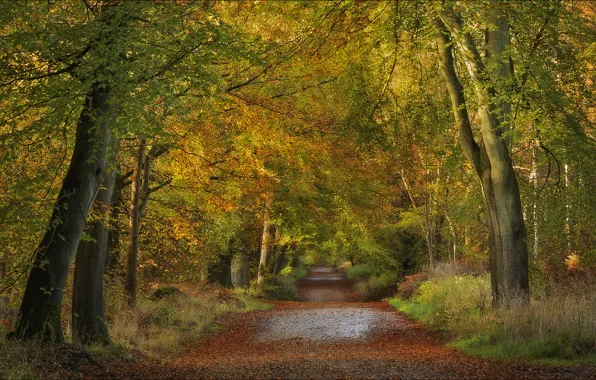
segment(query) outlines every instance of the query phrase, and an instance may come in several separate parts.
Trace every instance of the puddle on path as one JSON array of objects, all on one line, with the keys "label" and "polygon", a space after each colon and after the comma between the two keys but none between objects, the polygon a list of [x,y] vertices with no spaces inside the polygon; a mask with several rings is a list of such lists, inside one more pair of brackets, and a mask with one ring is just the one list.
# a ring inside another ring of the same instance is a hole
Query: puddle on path
[{"label": "puddle on path", "polygon": [[329,308],[298,310],[293,310],[275,315],[262,322],[256,340],[262,342],[278,341],[292,339],[301,339],[315,341],[330,341],[360,339],[366,338],[373,331],[379,331],[394,324],[390,323],[395,317],[390,313],[378,310],[365,308],[346,307],[344,308]]}]

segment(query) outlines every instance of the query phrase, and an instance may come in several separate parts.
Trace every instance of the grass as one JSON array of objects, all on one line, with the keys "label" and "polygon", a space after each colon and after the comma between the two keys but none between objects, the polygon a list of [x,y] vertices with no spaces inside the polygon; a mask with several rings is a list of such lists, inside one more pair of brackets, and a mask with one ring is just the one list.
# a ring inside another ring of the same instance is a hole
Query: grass
[{"label": "grass", "polygon": [[[181,353],[186,343],[198,340],[223,328],[218,322],[222,316],[257,310],[271,309],[272,305],[254,297],[245,290],[230,290],[212,287],[205,288],[197,284],[182,287],[183,292],[175,292],[157,300],[145,295],[139,295],[136,308],[131,308],[126,305],[120,284],[113,284],[109,289],[109,296],[106,301],[106,317],[112,342],[110,345],[94,345],[84,348],[91,353],[107,360],[113,359],[135,361],[134,351],[139,351],[146,355],[163,359],[171,358]],[[33,379],[42,377],[38,366],[43,363],[44,356],[53,355],[53,348],[35,341],[6,340],[6,334],[11,330],[18,310],[15,306],[10,307],[0,302],[0,379]],[[70,335],[69,309],[65,304],[63,326],[66,338]],[[58,357],[58,363],[69,358]]]},{"label": "grass", "polygon": [[158,300],[144,299],[139,300],[135,309],[130,309],[123,303],[113,306],[112,317],[107,321],[112,340],[127,349],[137,349],[146,354],[159,357],[173,357],[180,354],[186,343],[198,340],[207,335],[221,329],[217,322],[220,317],[226,314],[242,313],[254,310],[263,310],[271,308],[271,305],[253,297],[245,291],[240,291],[219,290],[200,292],[192,295],[176,294]]},{"label": "grass", "polygon": [[497,309],[490,308],[490,280],[488,275],[463,275],[443,273],[439,275],[433,275],[417,289],[410,299],[397,297],[387,300],[392,306],[431,328],[445,331],[454,339],[449,345],[474,356],[516,361],[529,361],[542,364],[571,365],[596,364],[596,288],[591,284],[580,283],[563,288],[561,286],[550,288],[548,292],[534,294],[529,305],[516,301],[509,307]]},{"label": "grass", "polygon": [[16,318],[17,309],[8,307],[4,301],[0,298],[0,329],[0,379],[7,379],[39,378],[34,367],[39,351],[40,343],[33,341],[25,342],[9,340],[6,337],[12,327],[12,323]]}]

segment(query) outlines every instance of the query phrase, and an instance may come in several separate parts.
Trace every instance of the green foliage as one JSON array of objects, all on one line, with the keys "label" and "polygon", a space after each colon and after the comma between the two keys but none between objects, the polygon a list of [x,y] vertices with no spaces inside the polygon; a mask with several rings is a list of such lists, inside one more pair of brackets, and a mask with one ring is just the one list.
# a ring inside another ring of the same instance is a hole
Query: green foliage
[{"label": "green foliage", "polygon": [[348,269],[346,273],[347,278],[352,281],[359,281],[367,278],[378,272],[378,269],[374,267],[373,263],[366,263],[362,264],[358,264]]},{"label": "green foliage", "polygon": [[287,265],[278,275],[267,279],[265,287],[266,298],[284,300],[296,300],[297,296],[297,281],[308,273],[307,269],[303,267],[294,267]]},{"label": "green foliage", "polygon": [[354,286],[354,290],[361,295],[366,301],[379,300],[391,296],[397,291],[396,280],[397,276],[393,273],[389,272],[384,272],[384,273],[366,278],[358,282]]},{"label": "green foliage", "polygon": [[437,327],[448,325],[458,325],[476,318],[491,307],[491,299],[490,280],[488,275],[480,276],[458,276],[433,279],[424,283],[419,287],[411,301],[418,304],[423,304],[428,306],[428,314],[425,319],[430,325]]},{"label": "green foliage", "polygon": [[580,285],[589,290],[583,292],[554,288],[549,293],[535,294],[529,306],[520,301],[507,308],[495,309],[490,308],[490,283],[487,275],[478,276],[462,275],[443,275],[424,282],[409,301],[396,297],[389,300],[390,304],[398,310],[426,324],[431,328],[447,331],[455,340],[449,345],[459,348],[472,355],[510,360],[536,360],[540,362],[553,364],[588,363],[596,356],[596,329],[594,328],[596,304],[592,285],[586,284]]},{"label": "green foliage", "polygon": [[[304,267],[292,267],[289,275],[293,278],[297,280],[307,275],[308,273],[308,269]],[[285,275],[284,272],[287,267],[279,273],[281,274],[279,275]]]}]

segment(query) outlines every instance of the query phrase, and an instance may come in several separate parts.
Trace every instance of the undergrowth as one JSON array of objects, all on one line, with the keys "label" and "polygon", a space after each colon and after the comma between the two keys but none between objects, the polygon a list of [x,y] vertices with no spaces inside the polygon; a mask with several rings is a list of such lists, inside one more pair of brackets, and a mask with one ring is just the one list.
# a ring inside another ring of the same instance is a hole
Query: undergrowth
[{"label": "undergrowth", "polygon": [[267,278],[265,288],[266,297],[270,299],[285,300],[295,300],[297,297],[297,281],[308,273],[307,269],[303,267],[293,267],[290,264],[280,271],[278,275]]},{"label": "undergrowth", "polygon": [[[108,345],[95,345],[80,349],[85,349],[104,358],[115,358],[134,361],[133,351],[139,351],[151,357],[170,358],[180,354],[188,342],[198,340],[222,328],[218,323],[220,317],[249,311],[270,309],[272,305],[254,297],[246,289],[233,290],[197,285],[188,285],[180,291],[155,292],[159,297],[150,297],[149,294],[140,294],[135,308],[131,308],[126,304],[121,284],[112,284],[106,302],[106,318],[112,343]],[[35,340],[31,341],[7,340],[6,335],[12,330],[18,309],[14,305],[10,307],[0,301],[0,379],[38,378],[43,377],[38,367],[45,355],[51,354],[52,348]],[[63,327],[66,338],[70,336],[69,309],[65,306],[63,312]]]},{"label": "undergrowth", "polygon": [[529,305],[519,302],[513,302],[511,306],[495,309],[491,307],[490,279],[488,274],[473,275],[469,274],[459,275],[458,274],[441,275],[431,274],[429,280],[422,283],[409,299],[398,296],[388,300],[392,306],[422,322],[430,328],[448,332],[454,340],[449,344],[475,356],[513,360],[527,360],[545,364],[596,364],[596,290],[593,285],[579,284],[564,288],[556,287],[534,294]]},{"label": "undergrowth", "polygon": [[358,264],[347,269],[346,274],[348,280],[355,281],[354,290],[357,293],[365,300],[378,300],[395,293],[396,287],[396,274],[391,272],[381,272],[372,263],[366,263],[362,264]]},{"label": "undergrowth", "polygon": [[[204,336],[222,329],[217,322],[221,315],[269,309],[271,305],[255,298],[243,290],[231,291],[222,289],[217,291],[205,291],[195,294],[188,295],[184,293],[174,294],[157,300],[146,298],[139,300],[135,309],[128,308],[123,302],[111,305],[108,320],[108,325],[113,342],[129,349],[137,349],[151,356],[166,357],[171,357],[179,354],[185,343],[198,340]],[[103,350],[98,346],[96,350]]]},{"label": "undergrowth", "polygon": [[13,322],[16,318],[16,308],[10,308],[0,297],[0,379],[7,379],[37,378],[31,358],[35,356],[39,351],[40,343],[33,341],[26,342],[10,340],[7,339],[7,335],[12,329]]}]

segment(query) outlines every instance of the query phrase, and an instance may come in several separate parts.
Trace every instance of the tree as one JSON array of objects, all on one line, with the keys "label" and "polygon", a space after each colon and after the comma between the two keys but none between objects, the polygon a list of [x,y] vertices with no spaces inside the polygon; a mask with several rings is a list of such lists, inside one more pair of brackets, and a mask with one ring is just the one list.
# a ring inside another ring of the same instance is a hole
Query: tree
[{"label": "tree", "polygon": [[117,68],[122,56],[123,40],[126,35],[128,21],[133,14],[130,6],[107,6],[100,20],[103,25],[91,50],[103,55],[106,60],[105,65],[99,66],[92,74],[95,78],[87,96],[78,123],[74,149],[69,168],[63,182],[46,232],[40,244],[36,250],[32,269],[30,273],[20,310],[15,335],[25,338],[40,336],[45,340],[55,342],[62,342],[61,315],[62,295],[71,264],[74,258],[85,223],[86,218],[94,201],[106,171],[106,159],[111,136],[110,128],[117,115],[119,104],[111,95],[114,91],[120,72]]},{"label": "tree", "polygon": [[[511,106],[506,94],[498,93],[497,79],[507,81],[511,74],[507,57],[509,38],[509,24],[504,10],[492,1],[493,9],[486,11],[493,19],[488,21],[490,29],[486,31],[488,63],[483,60],[471,33],[465,30],[463,20],[459,14],[445,9],[429,9],[434,15],[432,21],[435,29],[442,71],[450,97],[462,148],[481,181],[485,207],[485,216],[489,232],[489,253],[493,299],[494,305],[507,304],[517,295],[529,299],[528,258],[526,234],[519,189],[510,154],[508,128]],[[454,62],[453,43],[461,50],[461,58],[467,67],[477,100],[480,120],[480,145],[475,141],[467,109],[464,89],[455,68]]]}]

